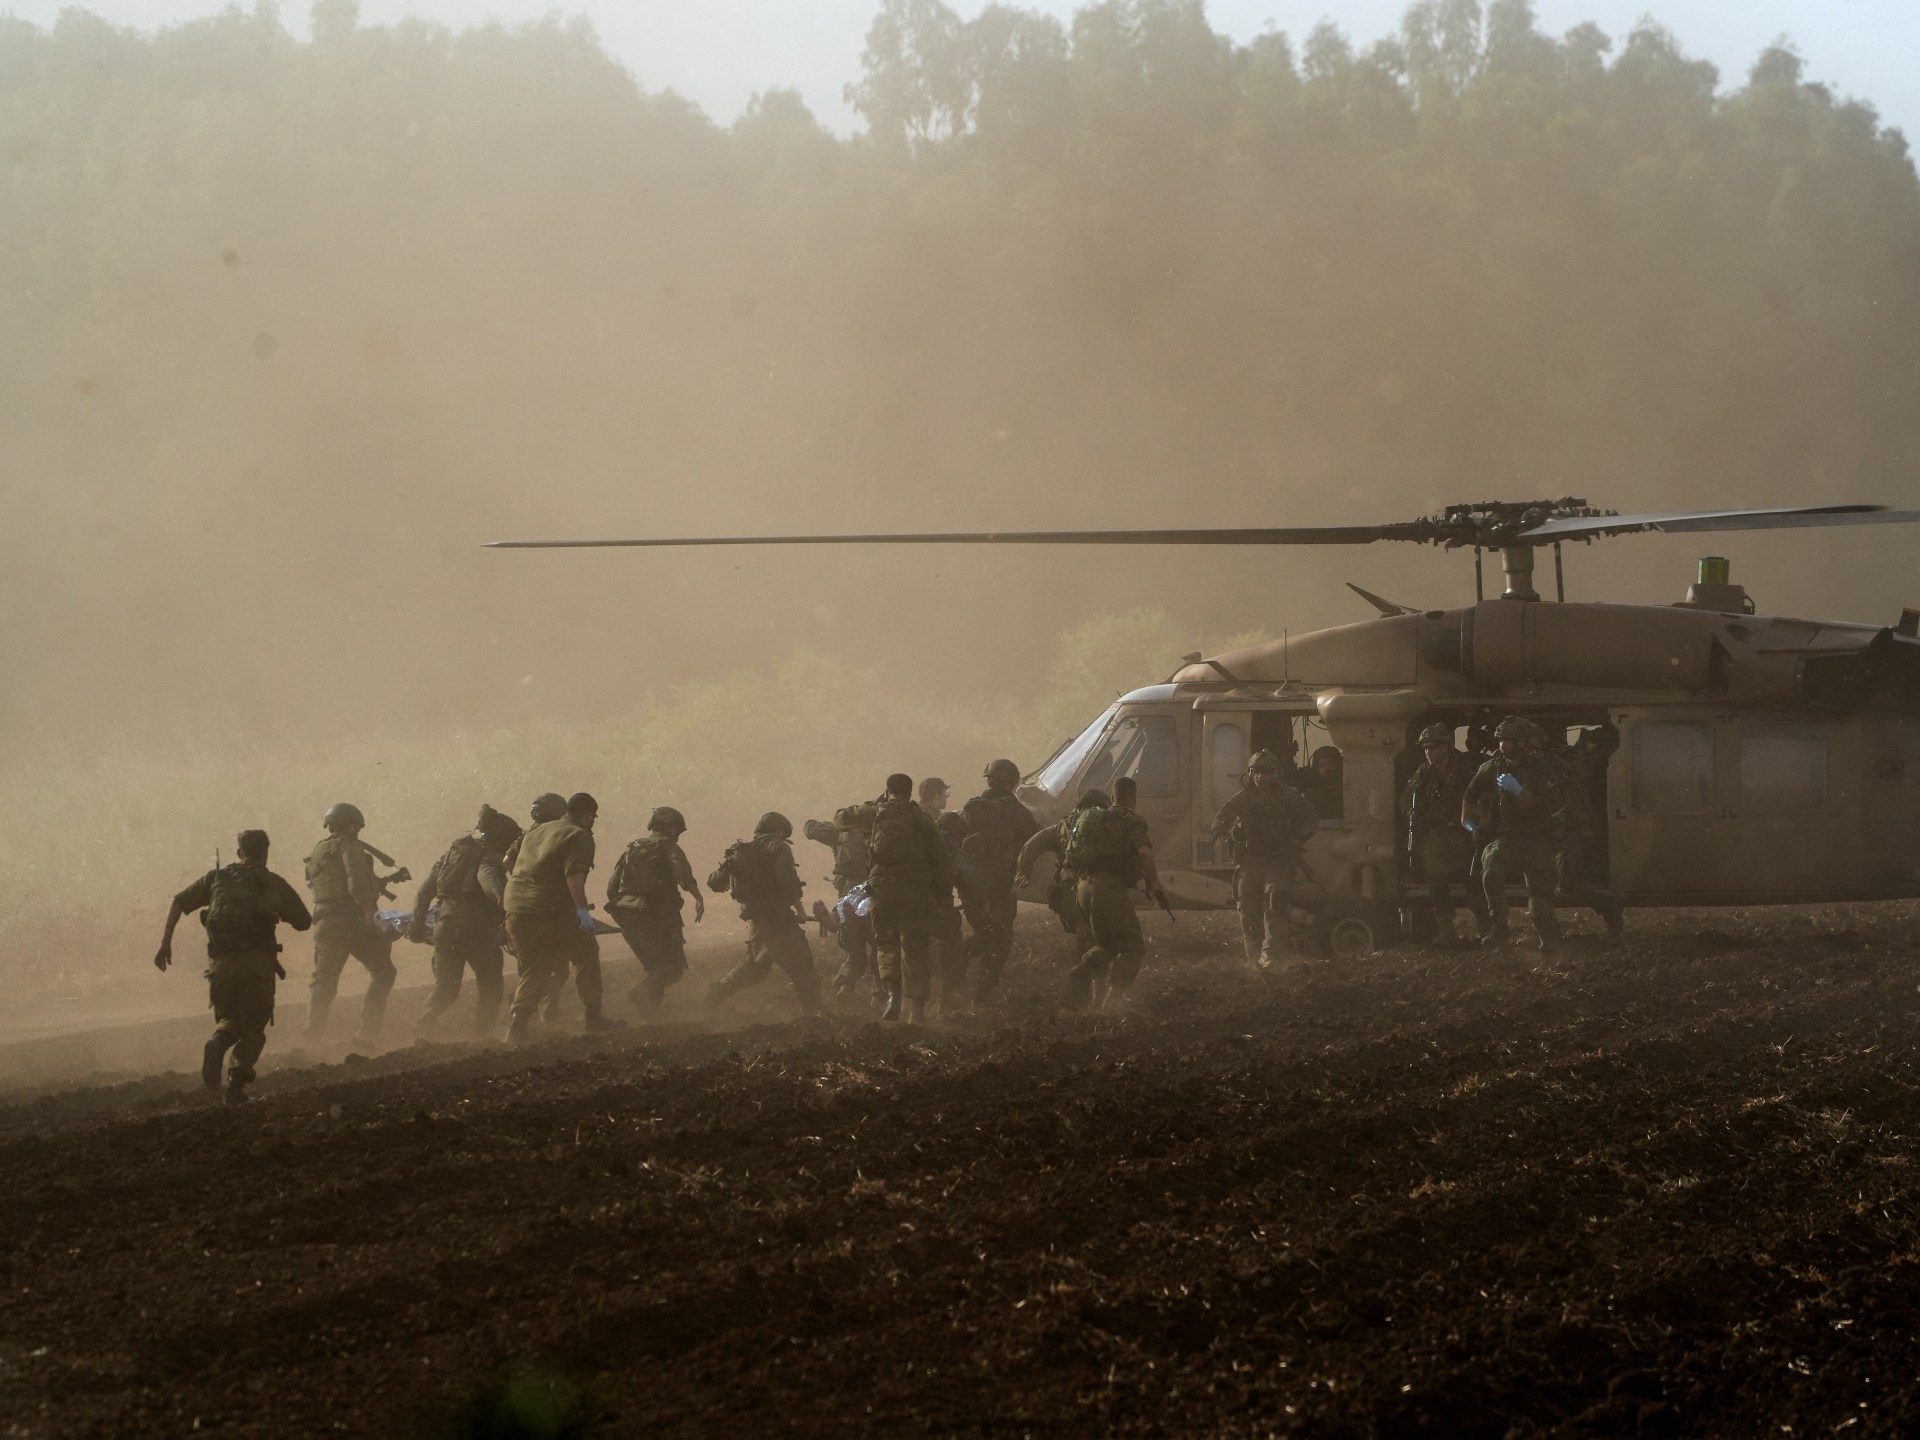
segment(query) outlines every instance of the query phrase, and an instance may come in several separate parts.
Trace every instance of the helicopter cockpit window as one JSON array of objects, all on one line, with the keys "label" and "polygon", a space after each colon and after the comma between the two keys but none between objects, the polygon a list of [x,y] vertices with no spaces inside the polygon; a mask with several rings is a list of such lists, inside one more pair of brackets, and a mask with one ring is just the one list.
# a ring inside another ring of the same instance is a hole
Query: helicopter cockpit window
[{"label": "helicopter cockpit window", "polygon": [[1828,800],[1827,737],[1819,725],[1791,722],[1757,722],[1742,726],[1740,744],[1741,807],[1744,813],[1776,815],[1813,813],[1824,809]]},{"label": "helicopter cockpit window", "polygon": [[1631,792],[1633,807],[1640,812],[1674,814],[1707,812],[1714,803],[1713,742],[1711,727],[1706,723],[1674,721],[1642,722],[1633,727]]},{"label": "helicopter cockpit window", "polygon": [[1078,788],[1110,790],[1113,780],[1121,775],[1134,777],[1141,798],[1173,796],[1178,792],[1178,727],[1174,717],[1162,715],[1130,715],[1119,720],[1107,733],[1078,784]]},{"label": "helicopter cockpit window", "polygon": [[1113,707],[1109,707],[1076,738],[1060,750],[1035,778],[1034,783],[1056,797],[1063,797],[1088,754],[1099,741],[1113,714]]}]

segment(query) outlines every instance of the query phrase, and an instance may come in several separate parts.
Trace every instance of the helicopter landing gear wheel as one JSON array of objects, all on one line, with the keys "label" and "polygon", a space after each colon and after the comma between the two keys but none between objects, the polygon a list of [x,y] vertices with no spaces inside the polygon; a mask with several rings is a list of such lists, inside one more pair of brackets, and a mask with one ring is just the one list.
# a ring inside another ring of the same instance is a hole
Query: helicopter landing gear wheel
[{"label": "helicopter landing gear wheel", "polygon": [[1394,944],[1399,938],[1399,918],[1396,910],[1380,902],[1354,897],[1340,897],[1330,901],[1313,915],[1310,931],[1312,951],[1323,958],[1337,960],[1357,959]]}]

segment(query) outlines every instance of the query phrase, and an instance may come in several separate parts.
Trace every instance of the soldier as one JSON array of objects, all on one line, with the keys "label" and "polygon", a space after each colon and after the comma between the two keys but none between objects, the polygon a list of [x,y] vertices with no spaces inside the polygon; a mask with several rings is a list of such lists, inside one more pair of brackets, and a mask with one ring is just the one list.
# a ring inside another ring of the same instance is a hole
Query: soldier
[{"label": "soldier", "polygon": [[1618,731],[1609,723],[1581,731],[1576,743],[1564,750],[1547,752],[1558,768],[1563,791],[1560,846],[1557,868],[1557,899],[1561,906],[1589,906],[1602,920],[1608,935],[1617,937],[1623,930],[1623,908],[1619,899],[1604,882],[1606,860],[1604,848],[1607,771],[1612,756],[1618,749]]},{"label": "soldier", "polygon": [[1408,860],[1411,873],[1426,882],[1430,892],[1422,912],[1428,921],[1437,924],[1440,937],[1450,940],[1456,937],[1456,885],[1482,931],[1486,924],[1484,903],[1469,875],[1472,847],[1471,834],[1460,824],[1461,802],[1476,768],[1454,748],[1454,730],[1445,724],[1432,724],[1421,731],[1419,742],[1424,758],[1406,784],[1403,799],[1407,821]]},{"label": "soldier", "polygon": [[1131,808],[1136,796],[1136,781],[1123,775],[1114,781],[1114,805],[1079,808],[1065,823],[1065,860],[1077,877],[1077,899],[1084,952],[1069,976],[1068,1004],[1076,1008],[1106,1008],[1115,997],[1123,998],[1137,975],[1144,952],[1144,939],[1131,891],[1141,883],[1162,904],[1168,903],[1158,878],[1147,822]]},{"label": "soldier", "polygon": [[790,843],[791,823],[776,811],[762,816],[750,841],[735,842],[707,881],[709,889],[731,893],[748,925],[745,960],[707,989],[706,1004],[710,1013],[719,1009],[732,994],[763,981],[776,965],[788,975],[804,1015],[813,1016],[819,1011],[819,985],[803,925],[808,917],[802,901],[804,886],[798,876]]},{"label": "soldier", "polygon": [[629,999],[642,1011],[656,1011],[669,987],[683,978],[686,970],[682,892],[693,895],[696,924],[704,921],[705,903],[679,841],[687,826],[680,811],[665,806],[654,809],[648,824],[648,834],[632,842],[615,865],[607,891],[607,914],[618,924],[627,943],[646,972],[642,983],[629,991]]},{"label": "soldier", "polygon": [[[1016,887],[1023,890],[1029,883],[1041,855],[1052,854],[1055,858],[1055,869],[1048,896],[1048,904],[1068,936],[1072,937],[1073,960],[1077,964],[1082,952],[1079,940],[1084,921],[1078,904],[1076,876],[1065,861],[1066,821],[1062,820],[1036,831],[1023,846],[1017,865]],[[1105,792],[1090,788],[1081,794],[1075,805],[1075,810],[1094,806],[1105,808],[1111,803]]]},{"label": "soldier", "polygon": [[[867,881],[871,870],[869,840],[874,808],[869,804],[841,807],[830,821],[806,820],[803,829],[807,839],[826,845],[835,855],[831,879],[840,900]],[[837,936],[844,958],[832,985],[836,996],[847,996],[873,968],[872,929],[868,915],[857,905],[846,907]]]},{"label": "soldier", "polygon": [[[592,832],[598,810],[596,799],[583,791],[566,799],[561,817],[538,822],[513,844],[504,861],[509,876],[503,898],[506,928],[516,956],[518,976],[506,1037],[513,1044],[530,1040],[530,1026],[543,1001],[564,983],[570,966],[574,969],[589,1031],[618,1027],[604,1017],[596,932],[584,884],[597,856]],[[536,804],[535,814],[551,813],[551,806]]]},{"label": "soldier", "polygon": [[1340,820],[1344,812],[1343,777],[1343,757],[1336,747],[1327,744],[1314,750],[1310,758],[1310,766],[1301,778],[1301,787],[1317,820]]},{"label": "soldier", "polygon": [[344,801],[329,808],[323,819],[327,834],[305,860],[306,882],[313,895],[314,967],[306,1033],[309,1040],[323,1037],[342,971],[349,957],[358,960],[370,974],[354,1043],[375,1043],[381,1029],[387,999],[398,973],[391,958],[392,938],[377,924],[376,911],[386,883],[404,876],[404,872],[383,879],[375,875],[374,861],[391,866],[394,862],[359,838],[365,822],[361,810]]},{"label": "soldier", "polygon": [[1032,815],[1013,793],[1021,774],[1015,762],[1005,758],[992,761],[984,772],[987,789],[967,802],[962,811],[968,832],[962,843],[957,877],[964,914],[971,932],[966,947],[967,962],[974,968],[974,998],[977,1004],[990,996],[1010,955],[1017,912],[1014,877],[1019,855],[1027,839],[1039,828]]},{"label": "soldier", "polygon": [[255,1078],[255,1065],[265,1046],[265,1027],[272,1022],[276,979],[285,976],[277,956],[276,926],[283,921],[304,932],[313,922],[306,906],[286,880],[268,869],[269,838],[265,830],[245,830],[237,836],[237,862],[211,871],[173,897],[154,964],[163,974],[171,964],[174,932],[182,916],[204,909],[209,963],[205,975],[216,1023],[214,1033],[204,1046],[201,1079],[208,1090],[220,1089],[222,1065],[232,1051],[223,1096],[229,1105],[245,1101],[244,1087]]},{"label": "soldier", "polygon": [[876,806],[871,842],[873,867],[868,886],[871,897],[876,966],[886,999],[882,1020],[900,1020],[904,998],[906,1021],[911,1024],[924,1023],[924,1006],[931,993],[930,949],[936,914],[941,904],[950,902],[954,877],[949,851],[933,820],[915,803],[912,777],[897,773],[887,777],[885,791]]},{"label": "soldier", "polygon": [[[965,983],[966,958],[961,913],[951,888],[937,902],[932,933],[932,959],[937,978],[943,1019],[966,1012],[968,1007]],[[948,810],[950,787],[939,777],[925,777],[919,784],[919,804],[946,844],[950,869],[957,871],[960,849],[968,833],[964,819]]]},{"label": "soldier", "polygon": [[1562,805],[1561,788],[1553,767],[1538,750],[1536,726],[1522,716],[1510,715],[1494,729],[1499,752],[1481,766],[1467,787],[1462,804],[1461,821],[1486,840],[1480,863],[1490,921],[1483,943],[1498,944],[1511,940],[1507,886],[1511,880],[1524,880],[1528,894],[1528,909],[1544,954],[1558,953],[1560,933],[1554,908],[1558,853],[1558,816]]},{"label": "soldier", "polygon": [[437,902],[432,929],[434,986],[416,1022],[416,1029],[429,1030],[458,999],[465,968],[472,967],[478,999],[474,1022],[476,1033],[488,1034],[494,1029],[503,997],[502,902],[506,888],[505,852],[523,834],[520,825],[510,817],[483,804],[474,831],[457,839],[434,865],[416,893],[409,937],[417,942],[427,938],[429,908]]},{"label": "soldier", "polygon": [[1211,827],[1214,838],[1232,840],[1235,858],[1234,892],[1247,960],[1262,969],[1268,969],[1289,949],[1293,885],[1306,841],[1318,825],[1312,808],[1298,791],[1280,781],[1281,763],[1273,751],[1261,750],[1252,757],[1241,789],[1222,806]]}]

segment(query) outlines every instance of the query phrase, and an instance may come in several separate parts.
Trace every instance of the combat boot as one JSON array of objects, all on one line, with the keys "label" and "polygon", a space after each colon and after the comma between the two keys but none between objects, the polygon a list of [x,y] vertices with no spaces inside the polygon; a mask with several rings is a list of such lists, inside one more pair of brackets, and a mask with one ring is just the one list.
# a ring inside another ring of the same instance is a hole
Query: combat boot
[{"label": "combat boot", "polygon": [[238,1037],[222,1030],[216,1030],[204,1047],[201,1075],[203,1086],[209,1090],[217,1090],[221,1083],[221,1070],[228,1051],[236,1042]]},{"label": "combat boot", "polygon": [[522,1011],[514,1011],[510,1016],[505,1036],[508,1044],[524,1044],[531,1040],[529,1017],[527,1013]]},{"label": "combat boot", "polygon": [[885,1005],[880,1017],[882,1021],[896,1021],[900,1019],[902,1008],[902,996],[900,990],[889,987],[884,993]]},{"label": "combat boot", "polygon": [[230,1107],[246,1103],[248,1099],[244,1084],[237,1075],[228,1079],[223,1089],[223,1102]]},{"label": "combat boot", "polygon": [[918,999],[908,999],[905,1003],[905,1020],[907,1024],[917,1026],[925,1024],[925,1001]]}]

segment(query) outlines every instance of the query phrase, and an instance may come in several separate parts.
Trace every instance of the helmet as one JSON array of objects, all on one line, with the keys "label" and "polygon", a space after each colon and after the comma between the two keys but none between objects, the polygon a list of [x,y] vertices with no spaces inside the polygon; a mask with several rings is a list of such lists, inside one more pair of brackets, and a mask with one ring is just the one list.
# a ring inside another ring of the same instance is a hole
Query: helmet
[{"label": "helmet", "polygon": [[522,827],[511,817],[483,803],[475,828],[483,835],[504,845],[509,845],[523,833]]},{"label": "helmet", "polygon": [[1278,773],[1283,767],[1278,756],[1272,750],[1264,749],[1252,755],[1247,767],[1249,771],[1268,770]]},{"label": "helmet", "polygon": [[1081,793],[1076,803],[1076,809],[1097,808],[1108,808],[1111,803],[1108,795],[1103,791],[1096,789],[1090,789]]},{"label": "helmet", "polygon": [[1419,733],[1418,742],[1421,748],[1440,746],[1453,747],[1454,733],[1450,727],[1437,723],[1428,726]]},{"label": "helmet", "polygon": [[783,815],[778,812],[767,812],[760,819],[755,828],[755,835],[770,834],[777,834],[784,837],[790,837],[792,833],[792,823]]},{"label": "helmet", "polygon": [[1524,716],[1510,715],[1503,718],[1496,726],[1493,733],[1496,740],[1515,739],[1525,741],[1534,739],[1538,732],[1533,723]]},{"label": "helmet", "polygon": [[1338,748],[1331,745],[1317,747],[1310,756],[1310,763],[1317,765],[1322,759],[1342,760],[1342,754]]},{"label": "helmet", "polygon": [[546,792],[536,797],[531,807],[530,816],[535,823],[543,823],[561,818],[566,814],[567,803],[565,797],[553,792]]},{"label": "helmet", "polygon": [[1021,776],[1021,772],[1017,764],[1010,759],[1000,758],[992,761],[983,772],[983,776],[991,783],[1006,785],[1017,783]]},{"label": "helmet", "polygon": [[343,826],[363,827],[365,823],[364,815],[356,806],[346,802],[339,802],[329,807],[323,818],[323,824],[330,829]]},{"label": "helmet", "polygon": [[653,811],[648,824],[649,830],[664,832],[669,829],[683,833],[687,828],[684,816],[676,809],[666,806],[660,806]]}]

